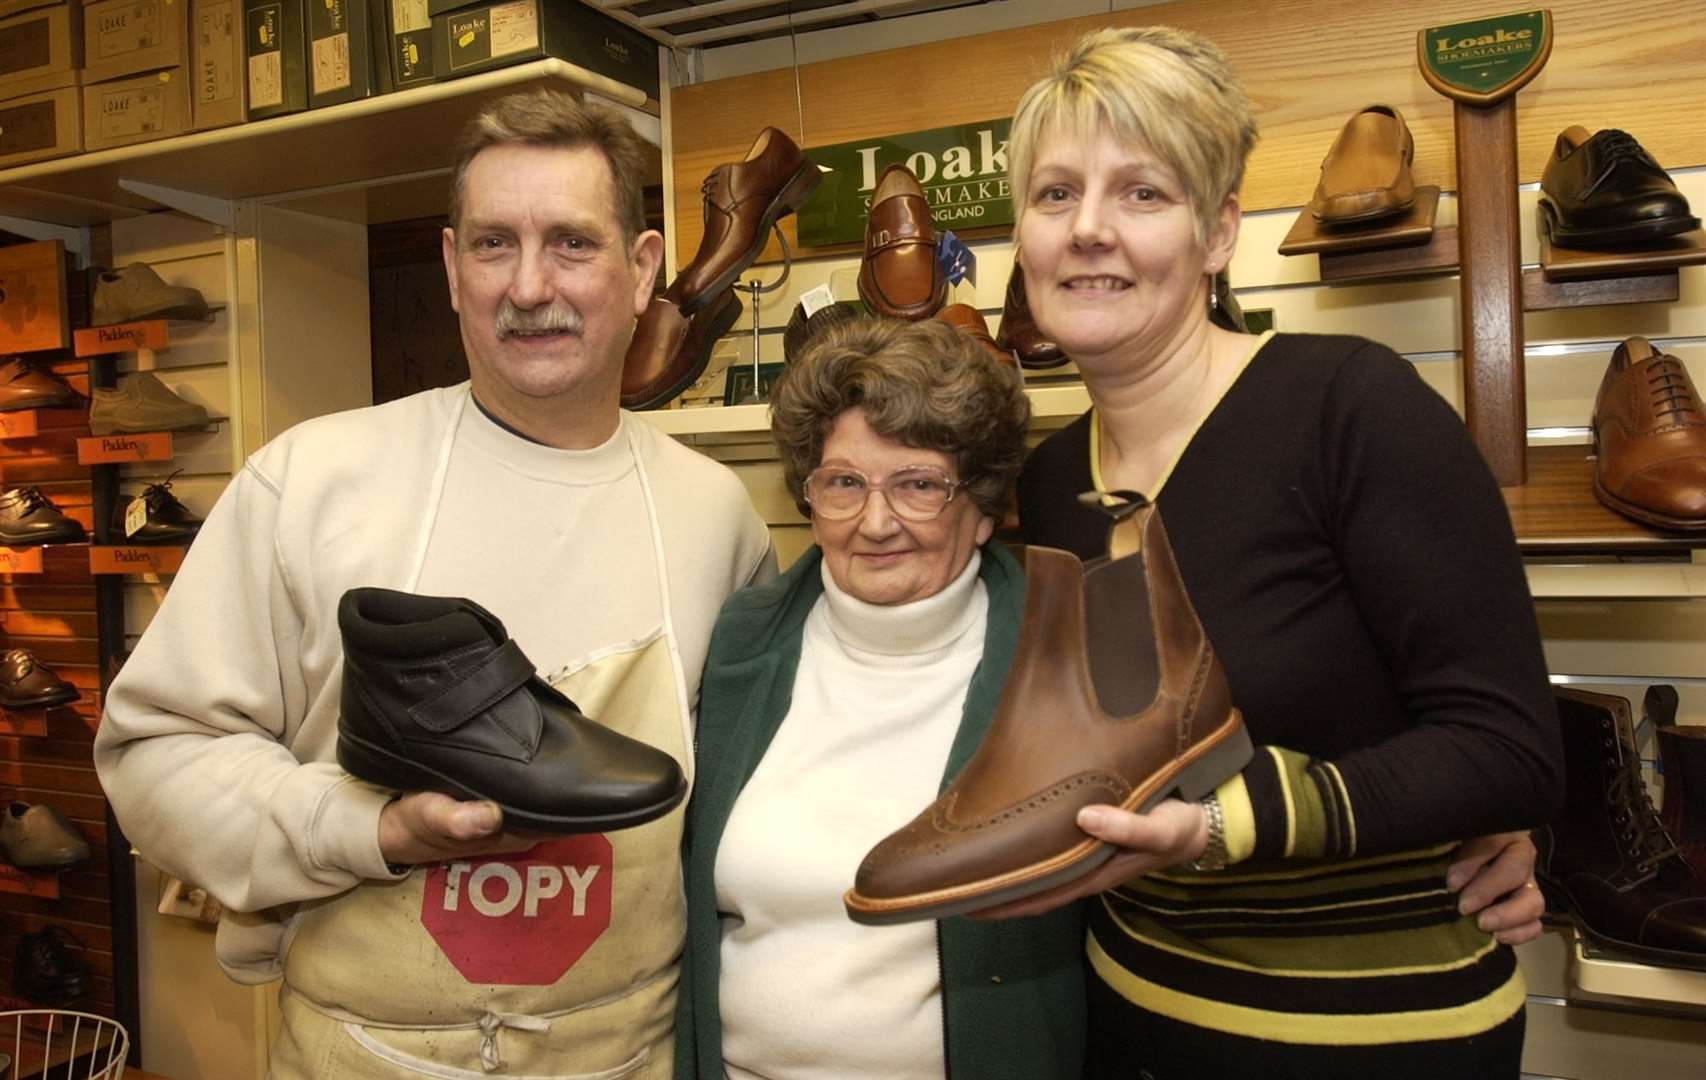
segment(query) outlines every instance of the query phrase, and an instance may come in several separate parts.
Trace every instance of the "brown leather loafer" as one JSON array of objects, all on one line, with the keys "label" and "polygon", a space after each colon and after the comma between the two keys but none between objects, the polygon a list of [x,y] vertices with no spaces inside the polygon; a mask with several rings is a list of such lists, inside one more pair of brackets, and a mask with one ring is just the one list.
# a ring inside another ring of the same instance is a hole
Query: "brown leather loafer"
[{"label": "brown leather loafer", "polygon": [[891,164],[881,175],[874,190],[868,216],[864,251],[857,280],[858,295],[873,314],[912,320],[929,318],[945,304],[948,284],[935,255],[936,239],[924,191],[914,175],[903,165]]},{"label": "brown leather loafer", "polygon": [[790,138],[778,129],[765,127],[742,162],[718,165],[702,182],[704,232],[694,259],[680,270],[664,295],[688,317],[711,305],[762,252],[772,224],[803,206],[818,183],[821,173]]},{"label": "brown leather loafer", "polygon": [[1597,452],[1594,479],[1595,495],[1607,506],[1634,519],[1663,528],[1679,530],[1706,530],[1706,414],[1686,368],[1678,358],[1657,352],[1644,337],[1630,337],[1615,349],[1596,397],[1592,426]]},{"label": "brown leather loafer", "polygon": [[39,408],[62,407],[74,404],[78,397],[70,386],[52,374],[37,369],[29,358],[16,355],[0,365],[0,411],[12,411]]},{"label": "brown leather loafer", "polygon": [[1321,166],[1321,178],[1310,202],[1311,214],[1320,222],[1334,225],[1367,222],[1402,212],[1414,202],[1414,185],[1411,173],[1414,142],[1400,112],[1392,106],[1378,104],[1365,107],[1347,121]]},{"label": "brown leather loafer", "polygon": [[999,363],[1012,367],[1016,365],[1012,353],[1002,348],[989,333],[986,320],[975,308],[967,304],[952,304],[944,307],[935,314],[934,318],[950,325],[979,344]]},{"label": "brown leather loafer", "polygon": [[711,348],[738,320],[744,308],[732,288],[717,295],[710,305],[689,319],[683,316],[679,307],[664,297],[654,298],[646,313],[640,318],[625,358],[621,388],[621,407],[634,410],[657,409],[672,400],[699,378],[708,364]]},{"label": "brown leather loafer", "polygon": [[886,924],[961,914],[1016,900],[1083,877],[1114,855],[1115,848],[1085,834],[1075,823],[1078,810],[1092,804],[1109,804],[1141,813],[1168,796],[1200,799],[1243,768],[1253,750],[1211,645],[1186,596],[1160,517],[1143,496],[1121,491],[1107,556],[1085,564],[1069,552],[1032,546],[1025,554],[1027,591],[1019,645],[996,714],[974,756],[933,805],[869,852],[843,902],[857,923]]},{"label": "brown leather loafer", "polygon": [[998,347],[1013,352],[1022,368],[1037,370],[1061,366],[1067,362],[1067,358],[1057,345],[1045,337],[1029,312],[1022,270],[1015,257],[1005,296],[1003,312],[996,341]]}]

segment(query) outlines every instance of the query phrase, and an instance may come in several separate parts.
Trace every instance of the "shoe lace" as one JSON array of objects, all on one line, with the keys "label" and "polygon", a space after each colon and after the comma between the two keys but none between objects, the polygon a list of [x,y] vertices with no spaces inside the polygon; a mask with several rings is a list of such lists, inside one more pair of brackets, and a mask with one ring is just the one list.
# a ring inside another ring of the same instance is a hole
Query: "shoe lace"
[{"label": "shoe lace", "polygon": [[172,480],[184,470],[180,469],[174,471],[161,481],[147,485],[144,489],[142,497],[150,508],[157,509],[177,501],[170,491]]},{"label": "shoe lace", "polygon": [[1650,361],[1647,368],[1649,389],[1652,394],[1656,412],[1661,416],[1674,416],[1680,419],[1690,416],[1697,420],[1702,418],[1702,411],[1690,377],[1680,361],[1670,355],[1662,355]]},{"label": "shoe lace", "polygon": [[38,487],[32,486],[14,490],[18,498],[20,517],[43,507],[52,507],[52,503],[41,491]]},{"label": "shoe lace", "polygon": [[1640,773],[1639,766],[1632,756],[1626,756],[1611,781],[1607,792],[1628,856],[1634,860],[1630,875],[1618,886],[1619,892],[1626,892],[1656,878],[1669,860],[1682,858],[1681,853],[1660,822]]},{"label": "shoe lace", "polygon": [[1657,172],[1664,173],[1657,163],[1632,136],[1618,129],[1606,129],[1596,137],[1600,155],[1601,169],[1592,186],[1596,187],[1614,172],[1618,165],[1628,161]]}]

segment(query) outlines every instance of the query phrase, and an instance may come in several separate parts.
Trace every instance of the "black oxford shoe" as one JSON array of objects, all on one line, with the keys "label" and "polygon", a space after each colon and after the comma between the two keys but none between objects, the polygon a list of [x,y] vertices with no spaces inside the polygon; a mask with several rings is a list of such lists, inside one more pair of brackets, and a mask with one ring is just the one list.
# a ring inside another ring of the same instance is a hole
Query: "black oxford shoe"
[{"label": "black oxford shoe", "polygon": [[599,832],[638,826],[666,814],[683,799],[687,787],[681,768],[667,753],[618,733],[583,715],[573,702],[544,682],[497,618],[469,600],[414,595],[375,587],[346,591],[338,608],[345,655],[338,748],[338,763],[356,777],[400,791],[435,790],[462,799],[490,799],[502,808],[506,828],[553,833]]},{"label": "black oxford shoe", "polygon": [[1564,247],[1585,248],[1634,247],[1700,228],[1700,220],[1692,214],[1687,201],[1657,162],[1628,134],[1611,128],[1590,135],[1585,128],[1573,125],[1560,134],[1543,172],[1541,206],[1553,243]]}]

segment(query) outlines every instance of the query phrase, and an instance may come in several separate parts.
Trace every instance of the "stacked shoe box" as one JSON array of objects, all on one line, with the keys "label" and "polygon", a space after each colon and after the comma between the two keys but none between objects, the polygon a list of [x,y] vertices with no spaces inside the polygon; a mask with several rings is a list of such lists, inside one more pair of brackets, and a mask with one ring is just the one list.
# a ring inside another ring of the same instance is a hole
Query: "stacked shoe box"
[{"label": "stacked shoe box", "polygon": [[384,27],[385,9],[379,0],[244,0],[245,38],[249,96],[248,119],[254,120],[337,104],[387,92],[391,86],[390,67],[386,60],[389,39]]},{"label": "stacked shoe box", "polygon": [[657,44],[638,31],[574,0],[510,0],[480,3],[467,0],[427,0],[433,19],[433,72],[437,78],[455,77],[553,56],[645,92],[653,100],[659,96],[659,66]]},{"label": "stacked shoe box", "polygon": [[76,0],[3,0],[0,4],[0,168],[75,154],[84,147],[83,117],[79,89],[83,81],[84,51],[84,10]]},{"label": "stacked shoe box", "polygon": [[188,5],[172,0],[102,0],[84,5],[84,149],[94,151],[160,139],[190,130],[192,119]]},{"label": "stacked shoe box", "polygon": [[248,99],[241,0],[190,0],[191,53],[190,57],[192,129],[199,131],[237,124],[245,120]]}]

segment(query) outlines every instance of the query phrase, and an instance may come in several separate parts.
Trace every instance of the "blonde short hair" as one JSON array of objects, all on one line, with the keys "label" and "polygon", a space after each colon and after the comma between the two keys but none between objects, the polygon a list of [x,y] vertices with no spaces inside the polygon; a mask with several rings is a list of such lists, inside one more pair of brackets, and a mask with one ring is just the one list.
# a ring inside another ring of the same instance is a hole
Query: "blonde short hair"
[{"label": "blonde short hair", "polygon": [[1191,203],[1199,243],[1206,243],[1222,203],[1237,191],[1258,132],[1243,85],[1218,46],[1197,34],[1168,27],[1106,28],[1082,36],[1054,65],[1052,72],[1029,88],[1018,103],[1009,138],[1008,158],[1016,221],[1025,214],[1031,169],[1041,138],[1056,131],[1088,138],[1104,127],[1121,143],[1141,143],[1157,155],[1179,178]]},{"label": "blonde short hair", "polygon": [[1001,363],[959,330],[933,318],[916,322],[884,318],[858,318],[831,327],[815,337],[778,379],[771,403],[771,427],[787,487],[801,513],[809,515],[804,489],[806,478],[821,464],[825,440],[836,419],[849,409],[861,409],[875,432],[905,446],[941,451],[953,457],[963,489],[983,513],[1000,521],[1023,460],[1030,407],[1015,366]]}]

